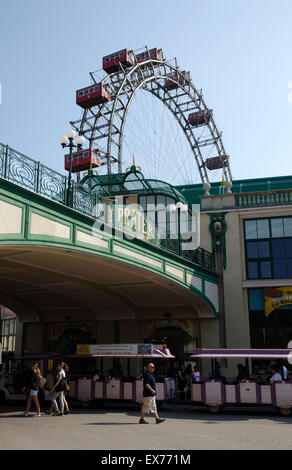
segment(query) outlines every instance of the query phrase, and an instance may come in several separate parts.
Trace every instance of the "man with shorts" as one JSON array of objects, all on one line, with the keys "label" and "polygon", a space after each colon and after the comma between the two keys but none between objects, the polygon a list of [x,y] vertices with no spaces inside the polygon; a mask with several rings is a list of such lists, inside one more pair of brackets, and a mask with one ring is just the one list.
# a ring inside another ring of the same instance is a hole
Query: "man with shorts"
[{"label": "man with shorts", "polygon": [[147,365],[147,367],[144,376],[143,400],[143,404],[141,412],[141,416],[138,424],[148,424],[148,422],[144,420],[145,413],[152,412],[156,419],[156,424],[158,424],[165,421],[165,419],[160,419],[157,412],[156,401],[156,385],[155,380],[153,374],[155,366],[151,363]]}]

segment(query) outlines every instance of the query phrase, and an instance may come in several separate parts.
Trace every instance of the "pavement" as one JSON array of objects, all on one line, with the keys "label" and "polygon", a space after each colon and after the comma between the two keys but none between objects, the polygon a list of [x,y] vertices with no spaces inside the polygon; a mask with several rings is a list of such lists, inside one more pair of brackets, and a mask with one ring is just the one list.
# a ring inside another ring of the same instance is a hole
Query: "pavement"
[{"label": "pavement", "polygon": [[291,417],[278,416],[275,412],[262,410],[224,410],[219,414],[211,415],[206,410],[186,405],[175,406],[164,404],[159,411],[160,417],[167,419],[164,423],[156,424],[153,415],[147,416],[148,425],[138,424],[140,412],[136,404],[112,404],[101,409],[86,409],[73,407],[69,415],[56,417],[44,414],[40,417],[34,417],[35,412],[33,406],[29,417],[24,417],[24,404],[20,403],[12,405],[5,404],[0,406],[0,435],[1,449],[8,450],[151,450],[292,450]]}]

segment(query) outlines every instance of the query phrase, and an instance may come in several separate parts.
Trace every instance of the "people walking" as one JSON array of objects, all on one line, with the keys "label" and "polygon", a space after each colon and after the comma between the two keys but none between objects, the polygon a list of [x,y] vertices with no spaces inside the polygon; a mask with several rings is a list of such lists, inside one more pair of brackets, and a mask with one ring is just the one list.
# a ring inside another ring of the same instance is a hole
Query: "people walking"
[{"label": "people walking", "polygon": [[[55,408],[55,411],[54,416],[64,416],[64,393],[67,389],[67,384],[66,375],[64,369],[64,362],[60,361],[57,366],[57,374],[56,378],[57,380],[55,384],[51,389],[52,397],[51,399],[52,401],[49,413],[50,415],[52,412],[53,408]],[[60,408],[60,410],[57,402],[57,398],[59,398]]]},{"label": "people walking", "polygon": [[156,420],[156,424],[162,423],[166,420],[159,418],[157,411],[156,400],[156,383],[153,375],[155,367],[154,364],[151,363],[147,365],[146,371],[144,375],[143,400],[143,404],[140,417],[139,424],[149,424],[144,418],[146,413],[152,412],[154,415]]},{"label": "people walking", "polygon": [[38,366],[38,363],[35,363],[32,367],[27,376],[27,383],[25,387],[24,386],[23,391],[27,390],[27,402],[26,409],[24,415],[24,416],[28,416],[31,406],[31,401],[33,400],[36,408],[36,412],[37,412],[34,416],[40,417],[41,416],[40,407],[38,399],[38,394],[40,387],[40,376],[41,378],[40,370]]}]

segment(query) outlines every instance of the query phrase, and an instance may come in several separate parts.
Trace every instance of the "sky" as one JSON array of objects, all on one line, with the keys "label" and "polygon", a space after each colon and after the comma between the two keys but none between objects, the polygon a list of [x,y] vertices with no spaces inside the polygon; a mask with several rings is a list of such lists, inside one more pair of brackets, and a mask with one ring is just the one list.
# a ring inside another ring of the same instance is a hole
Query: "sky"
[{"label": "sky", "polygon": [[127,47],[135,50],[144,46],[161,47],[167,59],[176,57],[181,70],[190,70],[193,82],[197,89],[202,88],[205,101],[213,111],[216,124],[221,133],[225,149],[230,158],[233,179],[257,178],[292,174],[292,58],[291,54],[292,34],[291,22],[292,12],[292,0],[271,1],[267,0],[146,0],[109,0],[105,2],[98,0],[12,0],[0,3],[1,26],[0,33],[0,77],[1,89],[0,120],[0,141],[64,174],[64,152],[59,143],[59,137],[69,129],[69,121],[80,118],[80,110],[75,102],[75,91],[89,84],[89,71],[100,70],[103,56]]}]

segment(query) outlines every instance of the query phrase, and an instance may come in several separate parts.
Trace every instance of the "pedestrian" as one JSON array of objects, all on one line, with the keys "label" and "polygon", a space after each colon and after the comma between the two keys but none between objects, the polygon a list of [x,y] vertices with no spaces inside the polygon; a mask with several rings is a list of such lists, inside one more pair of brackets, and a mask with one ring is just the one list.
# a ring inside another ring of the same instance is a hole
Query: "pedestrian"
[{"label": "pedestrian", "polygon": [[170,378],[177,378],[178,376],[178,370],[177,363],[175,362],[173,362],[170,366],[168,370],[167,375]]},{"label": "pedestrian", "polygon": [[187,385],[187,379],[185,369],[185,367],[183,363],[181,363],[178,370],[178,387],[179,391],[180,399],[184,399]]},{"label": "pedestrian", "polygon": [[199,370],[198,372],[198,368],[196,364],[193,368],[192,377],[193,380],[195,380],[195,382],[200,382],[201,380],[201,375]]},{"label": "pedestrian", "polygon": [[64,393],[64,405],[65,409],[64,414],[66,415],[70,413],[69,407],[66,398],[68,395],[68,390],[70,389],[67,377],[67,375],[69,371],[69,367],[65,362],[64,365],[64,370],[66,375],[65,378],[67,379],[66,382],[66,389]]},{"label": "pedestrian", "polygon": [[[51,414],[54,407],[55,407],[56,412],[55,410],[54,416],[64,416],[64,393],[67,389],[67,384],[66,375],[64,369],[64,362],[60,361],[57,365],[57,372],[58,370],[56,377],[57,380],[55,384],[52,388],[51,391],[52,395],[51,399],[52,401],[50,409],[49,414]],[[60,410],[57,402],[57,398],[59,398],[60,406]]]},{"label": "pedestrian", "polygon": [[41,417],[40,406],[38,400],[38,394],[40,386],[40,376],[41,378],[40,370],[38,366],[38,363],[35,363],[32,367],[27,376],[27,383],[25,387],[24,386],[23,391],[27,390],[27,402],[26,409],[24,415],[24,416],[28,416],[31,406],[31,401],[33,400],[34,401],[37,413],[33,416]]},{"label": "pedestrian", "polygon": [[159,418],[157,411],[156,402],[156,383],[153,375],[155,367],[151,362],[147,366],[146,371],[144,375],[143,400],[143,404],[140,417],[139,424],[149,424],[144,418],[145,414],[151,412],[154,414],[156,420],[156,424],[162,423],[166,420]]}]

